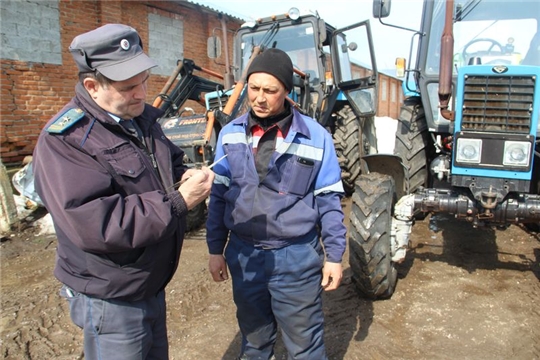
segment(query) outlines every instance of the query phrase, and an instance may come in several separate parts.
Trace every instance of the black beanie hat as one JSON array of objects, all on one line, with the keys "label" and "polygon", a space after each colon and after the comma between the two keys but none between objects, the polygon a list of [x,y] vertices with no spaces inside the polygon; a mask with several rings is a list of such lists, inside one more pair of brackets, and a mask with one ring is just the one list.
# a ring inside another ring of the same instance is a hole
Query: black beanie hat
[{"label": "black beanie hat", "polygon": [[293,84],[293,65],[289,56],[282,50],[275,48],[271,48],[265,50],[253,59],[247,73],[247,81],[252,73],[261,72],[267,73],[277,78],[284,86],[288,91],[292,90]]}]

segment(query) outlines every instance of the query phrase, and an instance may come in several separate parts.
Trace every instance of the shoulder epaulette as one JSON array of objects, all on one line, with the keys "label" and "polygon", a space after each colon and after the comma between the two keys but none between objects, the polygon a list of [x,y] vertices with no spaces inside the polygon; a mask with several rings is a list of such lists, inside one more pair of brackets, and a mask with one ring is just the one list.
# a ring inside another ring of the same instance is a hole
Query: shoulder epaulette
[{"label": "shoulder epaulette", "polygon": [[78,121],[83,118],[85,114],[83,110],[79,108],[73,108],[68,110],[60,115],[58,117],[46,130],[47,132],[52,133],[58,134],[62,133],[69,128]]}]

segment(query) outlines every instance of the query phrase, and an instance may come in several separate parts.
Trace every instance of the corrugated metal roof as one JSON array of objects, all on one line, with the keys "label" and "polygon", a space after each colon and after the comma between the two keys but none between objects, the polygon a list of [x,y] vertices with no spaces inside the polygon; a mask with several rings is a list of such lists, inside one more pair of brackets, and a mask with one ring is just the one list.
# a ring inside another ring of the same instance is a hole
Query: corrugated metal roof
[{"label": "corrugated metal roof", "polygon": [[241,23],[245,22],[249,20],[249,18],[242,14],[232,11],[231,10],[224,7],[223,6],[212,3],[208,3],[204,4],[197,1],[188,0],[184,0],[181,2],[184,2],[199,6],[208,10],[223,14],[231,18],[233,18],[237,20]]}]

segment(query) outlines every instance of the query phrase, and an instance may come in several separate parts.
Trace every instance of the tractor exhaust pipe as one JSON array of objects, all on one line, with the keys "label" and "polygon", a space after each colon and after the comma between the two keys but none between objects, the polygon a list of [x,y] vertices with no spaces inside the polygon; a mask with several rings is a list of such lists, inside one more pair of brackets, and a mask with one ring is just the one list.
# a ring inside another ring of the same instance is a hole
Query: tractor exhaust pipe
[{"label": "tractor exhaust pipe", "polygon": [[454,40],[453,33],[453,16],[454,0],[446,0],[445,24],[441,40],[441,55],[440,62],[439,85],[438,95],[441,114],[444,118],[453,121],[455,118],[455,112],[448,109],[451,95],[452,93],[452,76]]}]

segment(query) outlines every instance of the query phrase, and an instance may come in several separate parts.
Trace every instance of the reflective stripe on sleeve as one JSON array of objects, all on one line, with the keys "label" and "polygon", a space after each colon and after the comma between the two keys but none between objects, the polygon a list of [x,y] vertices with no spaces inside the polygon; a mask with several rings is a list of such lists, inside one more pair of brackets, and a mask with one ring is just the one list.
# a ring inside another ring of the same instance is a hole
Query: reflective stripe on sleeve
[{"label": "reflective stripe on sleeve", "polygon": [[316,189],[314,192],[315,197],[316,196],[319,194],[327,192],[339,192],[343,193],[344,191],[343,185],[341,181],[341,180],[331,185],[324,187],[320,189]]},{"label": "reflective stripe on sleeve", "polygon": [[230,183],[230,178],[222,175],[216,174],[215,175],[214,180],[214,184],[220,184],[229,187]]}]

